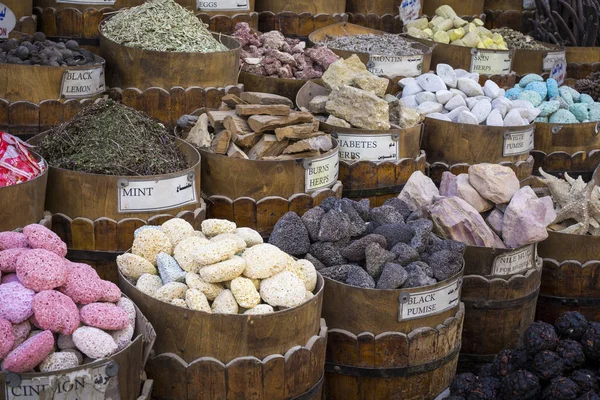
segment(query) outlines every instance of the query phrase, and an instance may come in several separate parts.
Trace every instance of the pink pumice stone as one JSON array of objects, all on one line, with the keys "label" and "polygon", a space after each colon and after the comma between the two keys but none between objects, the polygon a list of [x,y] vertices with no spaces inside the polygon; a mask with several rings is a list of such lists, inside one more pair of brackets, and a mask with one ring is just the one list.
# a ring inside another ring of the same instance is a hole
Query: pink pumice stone
[{"label": "pink pumice stone", "polygon": [[2,275],[0,282],[2,284],[10,283],[12,282],[16,282],[20,283],[16,274],[17,273],[7,273],[9,274]]},{"label": "pink pumice stone", "polygon": [[121,297],[121,291],[117,285],[109,281],[103,280],[101,281],[104,293],[100,301],[103,302],[117,303]]},{"label": "pink pumice stone", "polygon": [[13,248],[1,251],[0,252],[0,272],[14,272],[16,269],[16,264],[18,257],[24,252],[28,249],[20,248]]},{"label": "pink pumice stone", "polygon": [[9,353],[13,346],[15,341],[15,338],[13,330],[12,325],[8,320],[0,318],[0,361]]},{"label": "pink pumice stone", "polygon": [[43,249],[33,249],[23,253],[18,257],[16,270],[18,278],[23,285],[38,292],[45,290],[50,290],[62,286],[66,281],[67,271],[65,259],[50,251]]},{"label": "pink pumice stone", "polygon": [[8,355],[5,359],[3,366],[5,370],[17,373],[23,373],[32,370],[46,358],[54,349],[54,337],[51,331],[46,330],[36,335],[27,340],[11,352]]},{"label": "pink pumice stone", "polygon": [[79,326],[80,322],[79,315],[79,311],[74,301],[66,295],[54,290],[47,290],[36,294],[33,300],[32,308],[34,313],[34,317],[36,321],[36,325],[45,330],[49,330],[55,333],[61,333],[65,335],[71,335]]},{"label": "pink pumice stone", "polygon": [[65,257],[67,253],[67,246],[60,238],[60,237],[50,230],[42,225],[36,224],[31,224],[23,227],[23,233],[26,237],[29,244],[32,248],[44,249],[52,252],[62,257]]},{"label": "pink pumice stone", "polygon": [[11,282],[0,285],[0,318],[6,319],[12,323],[17,324],[26,320],[33,314],[32,305],[33,299],[35,295],[34,291],[25,287],[17,282]]},{"label": "pink pumice stone", "polygon": [[129,323],[129,318],[127,312],[121,308],[111,303],[94,303],[82,307],[80,311],[80,317],[82,322],[86,325],[106,330],[119,330],[125,328]]},{"label": "pink pumice stone", "polygon": [[88,304],[100,301],[104,297],[105,288],[104,281],[100,279],[96,271],[91,266],[81,263],[66,262],[67,273],[65,284],[58,289],[78,304]]},{"label": "pink pumice stone", "polygon": [[15,248],[29,248],[28,242],[26,237],[23,233],[10,231],[6,231],[4,232],[0,232],[0,250],[5,250]]}]

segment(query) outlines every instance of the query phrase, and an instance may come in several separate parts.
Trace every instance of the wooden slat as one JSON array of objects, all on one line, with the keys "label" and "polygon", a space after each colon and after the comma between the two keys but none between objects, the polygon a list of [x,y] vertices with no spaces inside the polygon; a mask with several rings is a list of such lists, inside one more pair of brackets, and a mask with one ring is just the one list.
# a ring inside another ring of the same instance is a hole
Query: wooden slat
[{"label": "wooden slat", "polygon": [[187,399],[192,400],[227,400],[227,377],[225,365],[216,359],[207,357],[203,357],[191,363],[187,369],[186,380],[188,391],[188,395]]},{"label": "wooden slat", "polygon": [[242,357],[234,360],[227,364],[227,400],[236,400],[240,399],[257,400],[266,400],[263,395],[262,372],[262,365],[261,361],[254,357]]}]

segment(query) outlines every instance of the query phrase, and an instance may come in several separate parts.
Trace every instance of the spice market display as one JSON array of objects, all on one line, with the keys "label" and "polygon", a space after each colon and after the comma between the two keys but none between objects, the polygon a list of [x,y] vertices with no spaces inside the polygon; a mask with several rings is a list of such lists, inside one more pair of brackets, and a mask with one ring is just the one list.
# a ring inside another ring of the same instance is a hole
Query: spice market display
[{"label": "spice market display", "polygon": [[372,4],[326,4],[325,0],[274,0],[257,5],[247,0],[1,0],[0,5],[0,400],[85,399],[158,400],[176,399],[355,400],[600,400],[600,256],[595,239],[600,235],[600,4],[598,0],[525,0],[463,3],[452,0],[377,0]]}]

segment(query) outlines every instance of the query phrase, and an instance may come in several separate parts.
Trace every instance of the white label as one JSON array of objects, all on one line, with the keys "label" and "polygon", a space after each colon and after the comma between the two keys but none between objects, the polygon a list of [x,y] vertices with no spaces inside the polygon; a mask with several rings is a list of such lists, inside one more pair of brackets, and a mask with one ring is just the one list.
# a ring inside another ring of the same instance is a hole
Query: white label
[{"label": "white label", "polygon": [[551,71],[553,68],[557,60],[562,59],[566,61],[566,52],[567,51],[563,50],[562,51],[550,52],[547,53],[543,60],[543,71]]},{"label": "white label", "polygon": [[363,134],[354,134],[338,133],[339,153],[339,158],[344,161],[398,161],[398,142],[393,139],[391,134],[375,135]]},{"label": "white label", "polygon": [[61,87],[61,95],[65,98],[75,98],[88,97],[103,93],[105,90],[105,79],[104,68],[102,65],[89,69],[77,69],[64,71]]},{"label": "white label", "polygon": [[495,75],[499,74],[501,75],[510,73],[512,65],[512,51],[496,51],[492,50],[472,49],[472,55],[470,72],[474,73],[478,73],[482,75]]},{"label": "white label", "polygon": [[107,398],[107,393],[115,392],[115,388],[118,388],[118,376],[110,377],[106,371],[109,362],[100,366],[92,368],[78,370],[70,373],[57,375],[26,378],[21,377],[21,380],[18,386],[13,387],[8,384],[5,385],[5,395],[7,400],[39,400],[43,399],[60,400],[103,400]]},{"label": "white label", "polygon": [[12,10],[9,7],[2,3],[0,3],[0,39],[4,39],[8,38],[11,31],[15,28],[16,24],[16,17]]},{"label": "white label", "polygon": [[530,269],[534,268],[535,264],[534,259],[535,252],[534,245],[532,244],[516,250],[502,254],[494,259],[492,271],[492,275],[497,276],[504,276],[522,273]]},{"label": "white label", "polygon": [[249,0],[196,0],[196,6],[197,10],[208,11],[224,11],[229,10],[250,11]]},{"label": "white label", "polygon": [[116,0],[58,0],[55,2],[60,3],[74,4],[89,5],[114,5],[116,2]]},{"label": "white label", "polygon": [[563,83],[566,76],[567,65],[566,58],[556,58],[554,64],[551,70],[549,77],[555,79],[560,87]]},{"label": "white label", "polygon": [[339,157],[338,152],[333,152],[333,153],[323,158],[315,160],[306,160],[304,165],[305,171],[305,192],[310,192],[318,189],[332,186],[337,181],[339,169]]},{"label": "white label", "polygon": [[397,56],[375,55],[370,55],[368,64],[367,65],[369,71],[374,74],[380,76],[385,76],[391,78],[398,77],[396,76],[411,77],[421,75],[423,63],[423,55],[407,56]]},{"label": "white label", "polygon": [[533,127],[527,130],[515,132],[505,132],[504,136],[503,149],[503,156],[512,156],[524,154],[529,153],[533,149],[534,145],[534,131]]},{"label": "white label", "polygon": [[399,13],[402,20],[404,24],[409,22],[418,18],[420,13],[421,8],[421,4],[420,0],[402,0],[402,1],[399,7]]},{"label": "white label", "polygon": [[399,312],[399,321],[403,321],[412,319],[421,318],[443,312],[458,305],[459,301],[462,278],[457,278],[456,280],[443,287],[431,290],[413,293],[405,292],[401,293],[400,297]]},{"label": "white label", "polygon": [[187,204],[197,202],[195,183],[192,173],[186,173],[180,176],[157,181],[151,180],[120,180],[118,190],[118,212],[139,212],[163,210],[181,206]]}]

